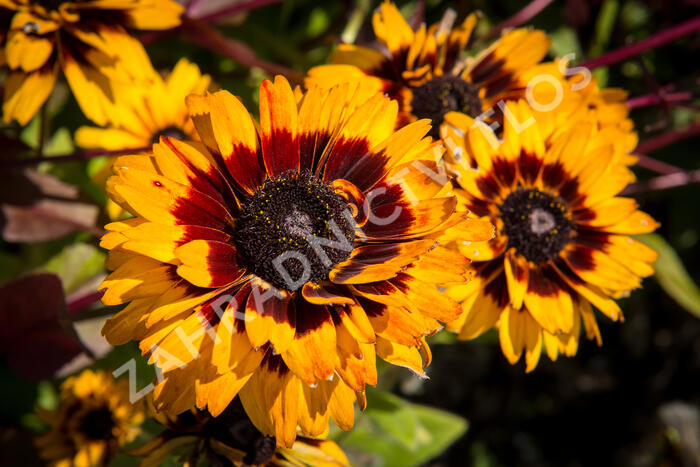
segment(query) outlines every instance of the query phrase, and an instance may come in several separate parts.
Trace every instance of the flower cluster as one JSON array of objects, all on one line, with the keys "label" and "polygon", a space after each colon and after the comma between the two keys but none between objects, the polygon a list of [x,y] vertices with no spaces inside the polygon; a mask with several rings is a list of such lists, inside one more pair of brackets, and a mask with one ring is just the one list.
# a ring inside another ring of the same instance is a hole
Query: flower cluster
[{"label": "flower cluster", "polygon": [[[103,305],[121,307],[103,326],[102,335],[114,347],[134,341],[157,373],[144,407],[124,380],[88,370],[63,382],[58,409],[38,411],[51,430],[36,440],[43,457],[60,465],[102,465],[121,450],[154,466],[175,455],[188,465],[349,465],[344,453],[327,436],[330,419],[344,431],[353,428],[356,411],[367,406],[366,389],[381,380],[376,358],[424,377],[432,358],[428,339],[445,327],[466,341],[496,329],[504,357],[513,365],[524,355],[525,371],[535,370],[543,350],[552,360],[577,353],[581,334],[602,344],[594,308],[615,322],[624,320],[616,299],[627,295],[654,272],[655,251],[629,236],[654,231],[658,224],[621,193],[633,179],[637,136],[621,89],[601,88],[586,68],[570,66],[570,56],[547,60],[551,41],[543,31],[525,28],[506,29],[492,44],[475,38],[480,16],[473,12],[460,23],[451,9],[436,24],[412,27],[393,4],[385,0],[371,16],[376,47],[340,43],[328,64],[312,67],[295,88],[281,74],[259,85],[258,108],[253,111],[183,57],[166,76],[157,72],[140,41],[128,31],[199,27],[172,0],[14,1],[0,1],[2,61],[5,71],[3,121],[26,125],[47,101],[61,70],[82,112],[97,126],[81,126],[74,139],[83,149],[119,152],[91,173],[93,182],[106,188],[108,225],[99,245],[108,251],[107,276],[99,287]],[[152,440],[137,437],[146,414],[162,431]]]}]

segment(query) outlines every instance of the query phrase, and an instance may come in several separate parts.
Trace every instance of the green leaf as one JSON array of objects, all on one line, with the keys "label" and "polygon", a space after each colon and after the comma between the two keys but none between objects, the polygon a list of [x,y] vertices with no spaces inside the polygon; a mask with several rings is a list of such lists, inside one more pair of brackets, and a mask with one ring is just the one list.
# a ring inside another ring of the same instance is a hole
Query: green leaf
[{"label": "green leaf", "polygon": [[52,272],[59,276],[62,282],[65,293],[69,294],[75,291],[92,278],[104,270],[104,264],[106,257],[105,253],[101,250],[93,245],[82,243],[78,243],[69,246],[53,257],[45,264],[37,269],[43,271]]},{"label": "green leaf", "polygon": [[575,31],[569,27],[562,26],[551,33],[549,35],[552,42],[550,49],[551,54],[558,57],[573,53],[575,54],[575,59],[580,59],[582,56],[582,50]]},{"label": "green leaf", "polygon": [[5,283],[18,277],[20,272],[22,271],[23,261],[19,255],[15,255],[0,251],[0,262],[3,266],[0,270],[0,285]]},{"label": "green leaf", "polygon": [[368,396],[368,405],[373,408],[366,414],[381,431],[393,437],[397,442],[410,449],[415,446],[419,422],[418,418],[415,412],[407,407],[403,407],[408,403],[400,398],[389,393],[383,392],[376,392]]},{"label": "green leaf", "polygon": [[341,446],[349,452],[351,457],[355,454],[357,464],[390,467],[416,466],[424,463],[443,452],[448,446],[465,433],[468,423],[462,418],[441,410],[408,402],[392,394],[375,390],[367,390],[368,408],[358,421],[354,429],[341,439]]},{"label": "green leaf", "polygon": [[450,345],[457,342],[457,334],[446,330],[442,330],[435,335],[429,338],[428,341],[431,346],[435,344],[446,344]]},{"label": "green leaf", "polygon": [[624,2],[624,4],[620,13],[621,21],[627,31],[632,30],[643,26],[649,24],[649,20],[650,12],[648,7],[641,2],[631,1]]},{"label": "green leaf", "polygon": [[3,361],[0,364],[0,380],[3,382],[0,385],[0,398],[3,402],[0,406],[0,418],[3,420],[18,420],[24,414],[33,412],[36,403],[38,392],[38,384],[34,381],[30,381],[20,376]]},{"label": "green leaf", "polygon": [[412,406],[418,417],[421,423],[418,427],[417,440],[419,445],[430,447],[430,450],[423,449],[425,461],[441,453],[466,432],[467,428],[467,424],[466,420],[458,416],[445,411],[422,405],[416,404]]},{"label": "green leaf", "polygon": [[116,457],[110,461],[110,467],[137,467],[142,460],[141,458],[129,456],[122,453],[118,453]]},{"label": "green leaf", "polygon": [[592,73],[597,82],[600,87],[604,87],[606,85],[609,78],[609,69],[606,67],[600,67],[602,68],[597,68],[592,71]]},{"label": "green leaf", "polygon": [[56,130],[56,131],[47,142],[43,151],[45,156],[50,156],[67,154],[72,153],[75,149],[70,131],[66,128],[63,127]]},{"label": "green leaf", "polygon": [[[605,51],[610,41],[614,27],[618,17],[619,7],[619,1],[615,0],[604,0],[596,20],[594,36],[588,51],[588,58],[600,56]],[[593,74],[601,88],[607,85],[609,74],[607,67],[593,69]]]},{"label": "green leaf", "polygon": [[36,149],[38,137],[40,122],[39,113],[21,130],[20,137],[21,141],[31,148]]},{"label": "green leaf", "polygon": [[325,31],[329,25],[331,20],[328,15],[328,13],[324,8],[318,7],[312,10],[308,20],[308,24],[306,30],[307,35],[311,37],[318,35]]},{"label": "green leaf", "polygon": [[[46,410],[55,410],[59,404],[59,396],[56,388],[49,380],[39,381],[37,388],[37,395],[36,406]],[[36,412],[24,413],[20,420],[21,425],[33,431],[38,432],[46,431],[46,423],[37,417]]]},{"label": "green leaf", "polygon": [[[72,153],[75,149],[70,130],[64,127],[57,129],[53,135],[49,137],[43,149],[43,155],[48,156],[67,154]],[[37,145],[38,135],[40,128],[40,119],[39,114],[23,129],[20,136],[21,140],[29,146],[35,149]]]},{"label": "green leaf", "polygon": [[655,250],[660,255],[654,265],[655,269],[655,277],[663,289],[681,306],[698,317],[700,317],[700,290],[689,275],[677,253],[669,243],[662,237],[656,234],[648,234],[637,237],[638,239]]},{"label": "green leaf", "polygon": [[41,381],[38,385],[38,392],[37,405],[45,409],[49,410],[53,410],[57,408],[59,401],[57,392],[54,386],[48,381]]}]

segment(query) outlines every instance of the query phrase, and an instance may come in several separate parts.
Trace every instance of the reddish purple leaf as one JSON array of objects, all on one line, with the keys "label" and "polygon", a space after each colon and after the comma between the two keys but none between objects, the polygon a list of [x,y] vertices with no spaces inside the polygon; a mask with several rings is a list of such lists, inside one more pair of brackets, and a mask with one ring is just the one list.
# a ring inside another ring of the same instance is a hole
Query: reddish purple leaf
[{"label": "reddish purple leaf", "polygon": [[4,356],[10,368],[22,377],[29,379],[38,379],[49,378],[60,368],[82,352],[81,345],[60,323],[61,311],[65,305],[63,292],[59,278],[52,274],[37,274],[21,278],[0,288],[0,355]]},{"label": "reddish purple leaf", "polygon": [[0,225],[2,236],[6,241],[17,242],[38,242],[56,239],[73,232],[83,230],[96,231],[96,222],[99,211],[98,207],[78,200],[79,192],[77,188],[50,175],[29,170],[23,172],[9,171],[0,175],[0,183],[5,188],[0,196]]}]

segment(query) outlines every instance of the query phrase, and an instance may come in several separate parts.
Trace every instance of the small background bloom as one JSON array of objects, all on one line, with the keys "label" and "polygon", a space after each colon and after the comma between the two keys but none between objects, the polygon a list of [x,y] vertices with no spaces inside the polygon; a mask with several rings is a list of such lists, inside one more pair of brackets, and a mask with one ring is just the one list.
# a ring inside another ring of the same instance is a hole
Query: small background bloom
[{"label": "small background bloom", "polygon": [[84,370],[79,375],[69,378],[61,384],[58,402],[58,406],[55,410],[37,409],[37,417],[49,426],[49,432],[36,438],[36,445],[40,456],[52,465],[61,466],[94,466],[111,464],[120,447],[134,440],[140,432],[139,426],[145,419],[144,403],[131,404],[127,380],[115,381],[110,374],[100,371]]}]

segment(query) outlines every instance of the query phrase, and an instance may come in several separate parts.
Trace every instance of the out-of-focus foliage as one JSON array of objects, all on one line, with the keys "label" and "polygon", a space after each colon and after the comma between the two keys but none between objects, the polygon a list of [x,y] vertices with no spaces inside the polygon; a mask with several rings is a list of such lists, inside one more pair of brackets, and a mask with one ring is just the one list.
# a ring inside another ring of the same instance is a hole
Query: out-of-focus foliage
[{"label": "out-of-focus foliage", "polygon": [[645,243],[656,250],[660,255],[654,266],[656,270],[655,275],[659,283],[669,295],[675,299],[679,304],[695,315],[700,316],[700,290],[690,277],[681,260],[678,255],[663,237],[653,234],[649,234],[639,238]]},{"label": "out-of-focus foliage", "polygon": [[372,391],[368,393],[368,407],[355,428],[350,432],[339,435],[339,442],[348,451],[349,455],[356,455],[357,465],[373,465],[389,467],[412,466],[421,465],[440,453],[467,430],[467,422],[462,418],[450,413],[419,404],[410,403],[388,392]]}]

